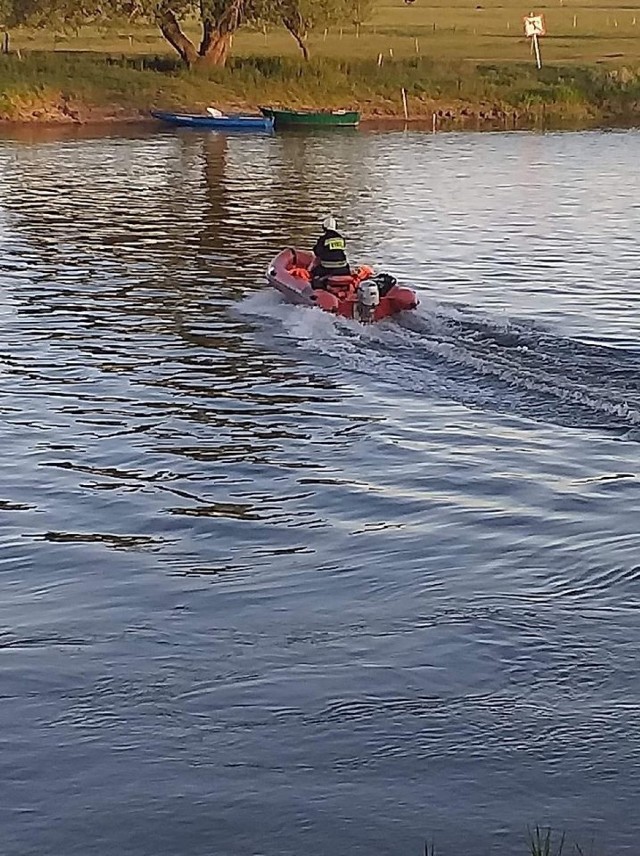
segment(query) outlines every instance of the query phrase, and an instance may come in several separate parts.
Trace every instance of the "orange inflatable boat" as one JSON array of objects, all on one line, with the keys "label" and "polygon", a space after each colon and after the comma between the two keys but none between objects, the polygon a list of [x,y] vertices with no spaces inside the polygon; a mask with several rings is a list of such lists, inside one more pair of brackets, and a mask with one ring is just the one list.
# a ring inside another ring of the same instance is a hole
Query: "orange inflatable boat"
[{"label": "orange inflatable boat", "polygon": [[312,281],[308,268],[314,256],[310,251],[289,248],[282,251],[272,261],[267,271],[267,279],[289,302],[310,306],[315,306],[332,313],[366,323],[374,322],[406,310],[415,309],[419,301],[414,290],[399,286],[394,278],[387,274],[375,275],[370,267],[361,267],[350,276],[328,277],[318,281]]}]

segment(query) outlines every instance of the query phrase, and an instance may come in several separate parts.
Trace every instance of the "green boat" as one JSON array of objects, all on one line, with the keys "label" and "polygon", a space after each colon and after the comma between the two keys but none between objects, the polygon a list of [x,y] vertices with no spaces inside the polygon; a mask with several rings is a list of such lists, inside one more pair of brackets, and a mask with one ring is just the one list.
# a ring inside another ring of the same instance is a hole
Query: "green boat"
[{"label": "green boat", "polygon": [[356,127],[361,119],[358,111],[336,110],[331,111],[327,110],[320,111],[280,109],[268,107],[261,107],[260,111],[266,118],[273,119],[276,129],[288,127]]}]

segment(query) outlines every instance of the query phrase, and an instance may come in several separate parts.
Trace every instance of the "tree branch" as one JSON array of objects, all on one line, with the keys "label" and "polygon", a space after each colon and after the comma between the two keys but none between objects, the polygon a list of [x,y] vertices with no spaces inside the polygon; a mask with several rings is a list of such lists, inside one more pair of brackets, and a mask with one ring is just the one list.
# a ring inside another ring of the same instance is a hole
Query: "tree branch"
[{"label": "tree branch", "polygon": [[182,59],[190,66],[194,65],[197,61],[198,57],[198,53],[194,45],[188,37],[184,34],[176,17],[172,9],[167,5],[163,3],[158,5],[156,12],[156,19],[159,27],[163,35],[179,54]]}]

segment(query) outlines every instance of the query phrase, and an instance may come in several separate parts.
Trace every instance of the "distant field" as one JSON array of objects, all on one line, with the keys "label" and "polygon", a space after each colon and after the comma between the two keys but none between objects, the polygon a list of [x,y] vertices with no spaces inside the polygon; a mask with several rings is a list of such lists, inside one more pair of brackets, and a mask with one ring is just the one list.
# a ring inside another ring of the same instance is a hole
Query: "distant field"
[{"label": "distant field", "polygon": [[[528,61],[529,45],[522,32],[522,17],[532,7],[512,0],[473,3],[460,0],[438,3],[416,0],[412,6],[400,0],[380,0],[370,21],[356,35],[352,24],[311,35],[310,46],[315,56],[367,59],[383,54],[383,61],[418,55],[436,60],[469,60],[480,62]],[[534,6],[532,10],[545,15],[548,34],[542,41],[543,60],[548,62],[589,64],[599,62],[625,65],[640,62],[640,3],[621,4],[615,0],[581,0],[577,2],[559,0],[551,4]],[[86,28],[76,35],[45,32],[18,31],[13,34],[12,47],[24,50],[59,50],[100,51],[119,54],[161,54],[173,52],[155,27],[121,27],[106,31]],[[269,54],[295,57],[299,53],[291,37],[282,30],[272,29],[265,32],[245,29],[235,36],[233,51],[238,56]],[[196,35],[197,27],[188,27],[192,35]]]}]

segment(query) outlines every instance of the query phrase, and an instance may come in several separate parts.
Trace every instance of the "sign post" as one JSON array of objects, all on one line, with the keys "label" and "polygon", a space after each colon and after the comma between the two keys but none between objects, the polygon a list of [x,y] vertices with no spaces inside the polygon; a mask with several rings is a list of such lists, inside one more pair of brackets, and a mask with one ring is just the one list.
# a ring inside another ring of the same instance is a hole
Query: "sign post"
[{"label": "sign post", "polygon": [[546,34],[543,16],[531,13],[523,18],[525,35],[532,40],[532,45],[536,58],[536,63],[538,70],[542,67],[539,41],[539,37]]}]

